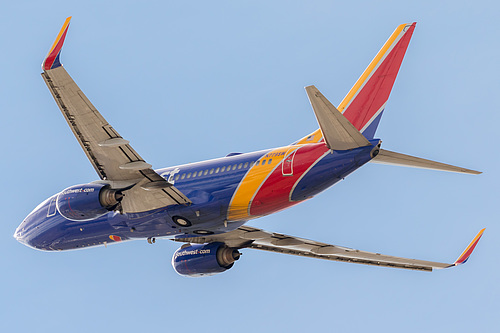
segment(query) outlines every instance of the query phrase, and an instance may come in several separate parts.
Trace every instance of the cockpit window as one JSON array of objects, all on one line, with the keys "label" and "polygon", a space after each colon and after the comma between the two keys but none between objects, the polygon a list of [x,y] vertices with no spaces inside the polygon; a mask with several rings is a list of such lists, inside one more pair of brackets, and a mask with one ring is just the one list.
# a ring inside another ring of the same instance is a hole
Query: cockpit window
[{"label": "cockpit window", "polygon": [[57,196],[53,196],[51,199],[48,207],[47,216],[48,217],[52,216],[56,214],[56,200]]}]

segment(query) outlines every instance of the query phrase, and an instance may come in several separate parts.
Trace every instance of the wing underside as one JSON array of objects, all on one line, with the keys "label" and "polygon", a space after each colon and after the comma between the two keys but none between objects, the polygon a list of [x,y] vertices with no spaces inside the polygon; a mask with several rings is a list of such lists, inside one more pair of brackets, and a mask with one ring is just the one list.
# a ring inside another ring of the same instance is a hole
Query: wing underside
[{"label": "wing underside", "polygon": [[235,230],[224,234],[198,237],[187,237],[173,239],[176,241],[182,242],[197,243],[223,242],[230,247],[239,248],[250,248],[293,255],[334,261],[338,261],[377,266],[398,268],[414,270],[429,271],[455,266],[466,261],[483,233],[483,228],[473,241],[456,262],[451,264],[391,256],[358,250],[296,237],[277,233],[270,232],[248,226],[243,226]]}]

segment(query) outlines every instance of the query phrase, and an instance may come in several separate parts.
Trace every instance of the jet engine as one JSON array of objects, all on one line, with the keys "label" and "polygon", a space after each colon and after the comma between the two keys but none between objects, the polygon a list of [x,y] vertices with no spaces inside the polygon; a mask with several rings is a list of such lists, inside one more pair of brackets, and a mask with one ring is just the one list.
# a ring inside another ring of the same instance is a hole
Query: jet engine
[{"label": "jet engine", "polygon": [[58,194],[57,199],[57,209],[61,215],[70,220],[74,220],[78,221],[94,219],[105,214],[116,207],[123,196],[118,190],[110,189],[108,185],[98,184],[83,184],[69,187]]},{"label": "jet engine", "polygon": [[238,260],[241,254],[237,249],[231,248],[223,243],[218,242],[202,244],[185,244],[173,254],[172,264],[175,271],[180,275],[192,277],[198,277],[212,275],[223,272],[231,268],[236,260]]}]

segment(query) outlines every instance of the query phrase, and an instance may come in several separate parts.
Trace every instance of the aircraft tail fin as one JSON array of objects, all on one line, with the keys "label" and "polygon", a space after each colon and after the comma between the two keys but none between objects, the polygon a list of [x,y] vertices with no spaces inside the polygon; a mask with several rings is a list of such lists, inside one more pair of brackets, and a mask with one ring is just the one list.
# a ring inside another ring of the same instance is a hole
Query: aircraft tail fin
[{"label": "aircraft tail fin", "polygon": [[373,158],[370,162],[376,163],[393,165],[410,167],[428,169],[459,173],[472,174],[481,174],[482,172],[477,171],[455,166],[450,165],[425,159],[403,154],[390,151],[381,148],[377,156]]},{"label": "aircraft tail fin", "polygon": [[347,150],[370,145],[369,141],[328,101],[315,86],[309,86],[305,88],[320,127],[322,133],[327,145],[330,149],[341,150]]},{"label": "aircraft tail fin", "polygon": [[[404,57],[415,27],[416,23],[399,25],[383,46],[339,105],[338,110],[349,120],[352,125],[368,139],[372,139],[374,136]],[[320,129],[306,136],[296,143],[300,144],[319,142],[322,138]]]},{"label": "aircraft tail fin", "polygon": [[362,133],[369,139],[373,138],[401,65],[414,30],[416,23],[410,24],[402,24],[398,26],[346,96],[339,106],[339,111]]}]

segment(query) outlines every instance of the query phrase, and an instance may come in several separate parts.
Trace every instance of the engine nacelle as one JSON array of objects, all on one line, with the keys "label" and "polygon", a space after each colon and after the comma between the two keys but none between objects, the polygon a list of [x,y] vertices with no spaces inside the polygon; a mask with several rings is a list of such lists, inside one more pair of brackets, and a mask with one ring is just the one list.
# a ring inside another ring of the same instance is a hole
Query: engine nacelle
[{"label": "engine nacelle", "polygon": [[185,244],[173,254],[172,264],[175,271],[182,276],[196,277],[211,275],[223,272],[231,268],[236,260],[238,260],[241,254],[235,249],[229,247],[223,243],[218,242],[203,244]]},{"label": "engine nacelle", "polygon": [[58,194],[56,203],[59,213],[67,219],[79,221],[94,219],[103,215],[114,208],[119,202],[123,196],[119,191],[110,189],[108,185],[98,184],[83,184],[69,187]]}]

